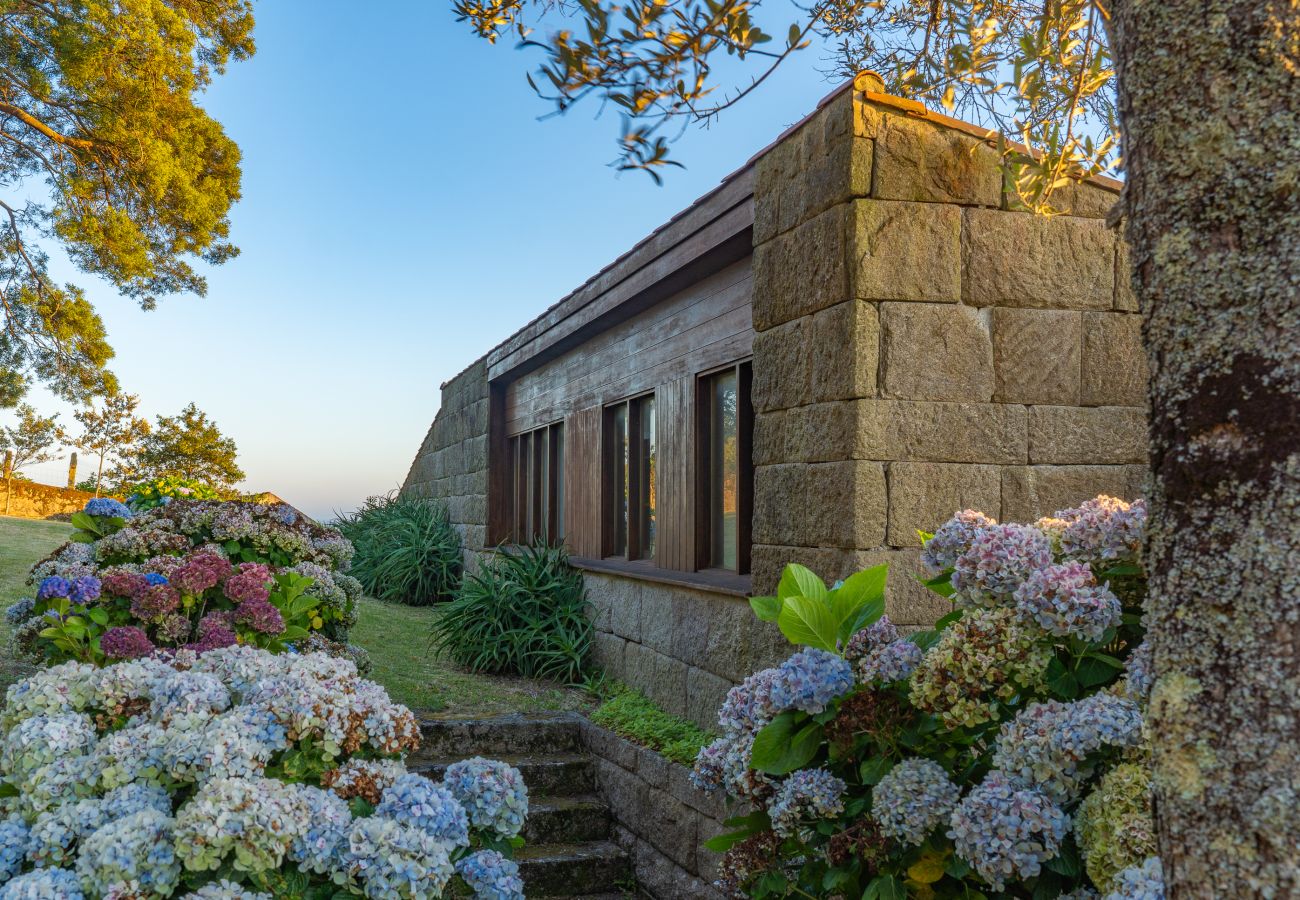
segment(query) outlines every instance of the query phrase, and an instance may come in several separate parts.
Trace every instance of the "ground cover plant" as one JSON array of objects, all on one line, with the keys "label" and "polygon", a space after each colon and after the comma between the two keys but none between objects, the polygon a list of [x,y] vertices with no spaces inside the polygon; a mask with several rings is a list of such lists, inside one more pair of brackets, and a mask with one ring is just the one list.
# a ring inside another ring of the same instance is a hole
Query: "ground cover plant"
[{"label": "ground cover plant", "polygon": [[371,497],[354,513],[338,518],[337,527],[353,544],[355,549],[351,574],[360,581],[367,595],[386,601],[422,606],[452,599],[461,582],[463,563],[461,538],[451,522],[444,505],[390,494],[382,497]]},{"label": "ground cover plant", "polygon": [[643,746],[653,749],[669,759],[687,766],[692,764],[701,750],[712,741],[713,736],[691,722],[669,714],[639,692],[625,685],[614,683],[604,689],[601,705],[590,713],[591,721]]},{"label": "ground cover plant", "polygon": [[419,744],[417,720],[378,685],[359,677],[351,661],[319,653],[281,654],[244,645],[94,666],[72,660],[44,670],[9,688],[0,717],[0,899],[186,898],[437,898],[450,890],[498,900],[523,897],[523,886],[510,856],[518,846],[529,801],[519,772],[505,764],[477,758],[451,765],[439,784],[406,770],[402,757]]},{"label": "ground cover plant", "polygon": [[922,559],[934,577],[929,586],[955,601],[955,609],[930,631],[903,638],[883,614],[886,567],[864,570],[830,589],[799,565],[786,568],[777,596],[751,601],[758,617],[775,622],[799,650],[778,667],[757,672],[731,691],[718,717],[723,736],[698,755],[693,776],[699,786],[754,805],[755,812],[730,820],[733,830],[708,843],[725,852],[722,885],[736,897],[982,898],[989,897],[1155,899],[1164,896],[1152,814],[1149,748],[1144,719],[1152,680],[1141,618],[1146,579],[1138,561],[1146,506],[1102,497],[1030,525],[998,524],[974,510],[959,513],[925,541]]},{"label": "ground cover plant", "polygon": [[434,646],[473,672],[508,673],[579,684],[586,665],[592,638],[592,624],[586,613],[586,596],[582,574],[569,565],[567,553],[561,548],[537,544],[514,547],[483,560],[477,573],[467,576],[457,596],[436,621],[433,631]]},{"label": "ground cover plant", "polygon": [[345,573],[353,548],[337,531],[321,527],[284,504],[176,500],[137,514],[117,500],[97,497],[73,517],[74,539],[34,566],[29,581],[35,594],[12,605],[5,613],[19,651],[30,659],[53,663],[71,659],[95,663],[148,656],[157,649],[202,651],[240,642],[279,651],[289,646],[348,654],[365,666],[364,653],[344,644],[355,619],[361,585]]}]

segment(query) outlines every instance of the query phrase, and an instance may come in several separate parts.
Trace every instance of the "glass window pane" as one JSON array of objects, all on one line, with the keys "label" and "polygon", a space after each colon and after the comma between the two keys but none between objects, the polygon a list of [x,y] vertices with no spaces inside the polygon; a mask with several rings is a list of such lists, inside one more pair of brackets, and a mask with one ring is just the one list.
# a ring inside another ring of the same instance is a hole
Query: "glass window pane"
[{"label": "glass window pane", "polygon": [[712,541],[711,561],[713,565],[732,570],[738,568],[738,541],[737,537],[739,480],[738,395],[736,371],[732,370],[714,377],[712,382],[710,428],[710,474],[711,512],[710,529]]},{"label": "glass window pane", "polygon": [[543,539],[549,544],[551,538],[549,524],[550,502],[550,465],[548,432],[545,428],[536,432],[540,442],[539,448],[540,462],[540,469],[538,481],[538,491],[540,495],[540,517],[538,525],[538,530]]},{"label": "glass window pane", "polygon": [[613,555],[626,556],[627,550],[629,499],[628,495],[629,481],[629,456],[628,409],[627,404],[620,404],[613,411],[613,493],[615,528],[613,547]]},{"label": "glass window pane", "polygon": [[641,433],[638,510],[640,539],[639,557],[643,559],[654,559],[656,544],[656,525],[657,479],[655,400],[652,396],[639,401]]},{"label": "glass window pane", "polygon": [[565,534],[564,521],[564,433],[562,425],[556,425],[553,429],[555,433],[554,457],[553,464],[553,475],[555,479],[556,531],[557,529],[556,539],[557,543],[563,540]]}]

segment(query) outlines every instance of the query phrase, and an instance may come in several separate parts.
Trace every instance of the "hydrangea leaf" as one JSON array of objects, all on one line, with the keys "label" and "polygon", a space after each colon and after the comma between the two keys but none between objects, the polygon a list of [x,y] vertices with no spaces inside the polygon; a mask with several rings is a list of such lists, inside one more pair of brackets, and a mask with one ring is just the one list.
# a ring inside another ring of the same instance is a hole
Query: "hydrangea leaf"
[{"label": "hydrangea leaf", "polygon": [[908,894],[906,886],[896,877],[889,875],[881,875],[872,880],[868,885],[862,896],[862,900],[905,900]]},{"label": "hydrangea leaf", "polygon": [[751,757],[752,768],[772,774],[783,775],[803,767],[814,757],[821,743],[822,729],[814,723],[807,724],[797,730],[794,713],[786,712],[778,716],[758,733],[754,741]]},{"label": "hydrangea leaf", "polygon": [[772,596],[749,597],[749,602],[757,618],[763,621],[776,623],[783,604],[782,599]]},{"label": "hydrangea leaf", "polygon": [[818,576],[807,568],[796,563],[789,563],[784,570],[777,589],[777,598],[783,600],[795,597],[804,597],[818,601],[824,601],[828,592],[826,586]]},{"label": "hydrangea leaf", "polygon": [[778,617],[777,624],[784,635],[793,644],[813,647],[831,652],[836,652],[836,643],[840,624],[829,607],[822,600],[801,596],[793,596],[786,599]]}]

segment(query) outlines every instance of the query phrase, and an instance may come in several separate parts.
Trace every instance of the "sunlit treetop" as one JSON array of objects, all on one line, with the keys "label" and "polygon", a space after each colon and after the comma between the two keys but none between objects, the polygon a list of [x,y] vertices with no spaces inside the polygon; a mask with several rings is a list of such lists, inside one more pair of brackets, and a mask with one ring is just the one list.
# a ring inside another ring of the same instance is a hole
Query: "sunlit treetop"
[{"label": "sunlit treetop", "polygon": [[[623,112],[619,168],[646,171],[658,180],[665,166],[676,165],[668,146],[685,125],[709,121],[757,89],[775,69],[813,46],[822,47],[831,77],[843,80],[866,68],[882,74],[887,91],[936,106],[1009,137],[1002,146],[1009,181],[1026,207],[1048,213],[1052,191],[1073,176],[1112,173],[1118,168],[1116,110],[1104,2],[1091,0],[826,0],[811,6],[781,7],[779,12],[762,9],[762,0],[572,0],[453,0],[457,16],[490,43],[512,34],[524,47],[541,50],[544,59],[529,83],[560,112],[591,96]],[[749,64],[746,81],[727,84],[714,74],[718,60],[731,55]],[[779,29],[776,40],[763,27]]]},{"label": "sunlit treetop", "polygon": [[148,310],[164,295],[181,292],[206,293],[206,283],[194,263],[221,264],[239,252],[229,241],[229,210],[240,194],[240,150],[195,100],[229,61],[248,58],[254,51],[250,0],[0,0],[0,402],[11,404],[33,376],[71,400],[111,390],[115,383],[105,367],[112,355],[101,320],[77,285],[53,283],[47,269],[49,246],[55,243],[82,271],[100,277]]}]

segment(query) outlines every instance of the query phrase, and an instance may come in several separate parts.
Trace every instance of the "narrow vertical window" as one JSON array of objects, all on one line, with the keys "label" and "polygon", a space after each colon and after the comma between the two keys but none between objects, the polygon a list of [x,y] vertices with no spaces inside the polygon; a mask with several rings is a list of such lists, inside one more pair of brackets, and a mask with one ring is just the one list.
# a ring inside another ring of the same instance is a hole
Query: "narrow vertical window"
[{"label": "narrow vertical window", "polygon": [[563,542],[565,535],[565,507],[564,430],[561,424],[551,426],[552,451],[551,455],[552,481],[554,492],[553,513],[555,525],[553,532],[555,544]]},{"label": "narrow vertical window", "polygon": [[564,486],[562,425],[558,423],[511,437],[507,443],[507,462],[509,474],[509,509],[510,537],[516,544],[540,540],[553,545],[563,539],[563,504]]},{"label": "narrow vertical window", "polygon": [[610,556],[626,556],[628,551],[629,477],[629,407],[624,403],[613,408],[611,417],[612,427],[611,437],[612,501],[612,512],[613,524]]},{"label": "narrow vertical window", "polygon": [[654,396],[649,396],[636,401],[640,428],[637,481],[638,535],[639,539],[638,558],[653,560],[656,552],[657,520],[656,516],[657,486],[656,410]]},{"label": "narrow vertical window", "polygon": [[705,507],[704,530],[708,533],[700,558],[704,565],[742,573],[748,571],[752,488],[751,441],[752,431],[752,408],[749,396],[750,368],[747,362],[709,376],[701,381],[701,394],[703,442],[702,477],[705,482],[699,495]]}]

